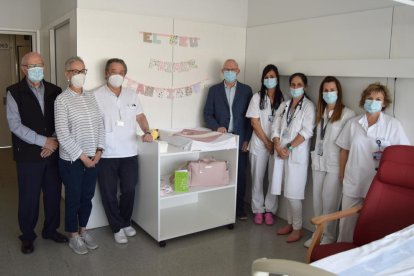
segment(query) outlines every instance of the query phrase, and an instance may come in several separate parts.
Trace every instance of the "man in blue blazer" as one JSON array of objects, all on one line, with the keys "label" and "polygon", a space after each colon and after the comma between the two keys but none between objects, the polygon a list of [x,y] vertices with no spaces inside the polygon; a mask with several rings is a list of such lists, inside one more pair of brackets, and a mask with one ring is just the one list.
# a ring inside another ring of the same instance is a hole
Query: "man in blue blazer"
[{"label": "man in blue blazer", "polygon": [[239,151],[238,170],[237,193],[236,216],[241,220],[246,220],[247,218],[244,208],[244,203],[246,180],[246,171],[248,156],[247,148],[251,137],[252,131],[249,119],[245,117],[252,95],[252,90],[249,86],[237,81],[237,76],[240,70],[236,61],[232,59],[228,59],[224,63],[222,70],[224,81],[210,87],[204,109],[204,118],[208,128],[220,132],[225,133],[229,132],[234,134],[239,135]]}]

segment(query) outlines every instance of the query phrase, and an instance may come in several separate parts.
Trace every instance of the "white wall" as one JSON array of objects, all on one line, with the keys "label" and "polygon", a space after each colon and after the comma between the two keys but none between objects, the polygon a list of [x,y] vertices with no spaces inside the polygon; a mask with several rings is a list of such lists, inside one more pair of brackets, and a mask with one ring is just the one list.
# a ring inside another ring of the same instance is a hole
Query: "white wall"
[{"label": "white wall", "polygon": [[[256,5],[255,1],[249,2],[249,25],[253,26],[247,28],[246,61],[246,81],[256,92],[259,88],[261,72],[264,66],[269,63],[273,63],[278,66],[282,76],[281,84],[283,91],[288,92],[288,81],[286,76],[296,71],[302,71],[309,76],[309,88],[308,93],[312,100],[316,103],[318,87],[324,75],[337,73],[344,90],[344,103],[359,113],[363,111],[357,106],[362,91],[370,82],[379,81],[389,86],[395,104],[387,112],[400,120],[411,142],[414,143],[414,128],[411,119],[410,102],[414,101],[414,63],[410,63],[414,58],[414,8],[407,6],[386,7],[354,12],[352,8],[339,5],[339,9],[334,11],[330,6],[320,6],[328,1],[318,0],[306,4],[302,1],[294,1],[296,6],[299,2],[304,4],[301,10],[309,11],[310,18],[306,18],[306,14],[298,14],[299,20],[292,20],[296,13],[284,22],[269,24],[259,15],[268,13],[273,9],[277,15],[289,14],[289,10],[293,10],[294,6],[286,1],[265,1],[267,6]],[[388,61],[402,61],[408,61],[409,67],[399,66],[410,78],[405,77],[394,80],[393,72],[382,70],[381,65],[386,65]],[[304,217],[305,227],[311,228],[309,221],[313,214],[312,209],[312,184],[310,174],[304,204]],[[361,61],[367,61],[367,67],[356,78],[354,72],[360,70],[356,66]],[[286,217],[285,204],[280,205],[279,216]],[[361,5],[373,4],[373,1],[361,1]],[[329,65],[329,68],[319,68],[315,65]],[[336,12],[336,16],[323,13]],[[341,1],[351,3],[356,1]],[[343,69],[344,64],[349,67]],[[388,6],[385,2],[379,3]],[[344,13],[339,13],[342,8]]]},{"label": "white wall", "polygon": [[210,0],[208,1],[202,0],[121,0],[113,1],[105,0],[103,5],[103,0],[78,0],[78,8],[84,9],[105,10],[114,12],[131,13],[148,16],[154,16],[188,20],[194,22],[203,22],[231,26],[245,27],[247,20],[247,10],[248,0]]},{"label": "white wall", "polygon": [[[133,14],[84,9],[77,9],[77,54],[85,59],[86,67],[89,69],[85,88],[89,89],[94,88],[104,83],[104,63],[108,58],[117,57],[124,59],[128,66],[128,72],[127,76],[137,82],[155,87],[170,88],[184,87],[205,79],[204,87],[200,92],[181,98],[168,99],[155,96],[150,97],[139,95],[150,124],[154,128],[167,128],[192,127],[204,124],[200,113],[204,104],[208,86],[221,80],[220,71],[223,61],[228,58],[234,58],[239,61],[240,65],[244,66],[245,29],[240,27],[234,27],[205,23],[198,23],[164,17],[152,17]],[[174,34],[183,36],[200,38],[197,47],[182,47],[169,45],[167,38],[161,38],[162,44],[144,43],[141,32],[149,32],[163,34]],[[186,72],[166,73],[149,68],[149,62],[151,58],[171,62],[180,62],[195,59],[198,68]]]},{"label": "white wall", "polygon": [[41,4],[41,26],[45,26],[58,19],[62,17],[71,11],[76,9],[77,5],[77,0],[66,0],[62,1],[50,0],[40,0]]},{"label": "white wall", "polygon": [[311,0],[313,1],[305,0],[248,0],[248,14],[247,27],[266,25],[284,22],[321,17],[332,15],[337,15],[355,12],[378,9],[401,5],[399,3],[389,0]]},{"label": "white wall", "polygon": [[1,0],[0,19],[0,30],[10,29],[17,30],[35,30],[40,29],[41,23],[40,0]]}]

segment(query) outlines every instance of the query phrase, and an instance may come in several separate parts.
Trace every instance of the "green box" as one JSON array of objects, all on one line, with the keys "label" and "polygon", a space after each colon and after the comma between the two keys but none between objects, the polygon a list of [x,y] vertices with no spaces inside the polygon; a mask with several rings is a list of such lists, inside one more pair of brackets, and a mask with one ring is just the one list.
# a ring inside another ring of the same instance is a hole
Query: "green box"
[{"label": "green box", "polygon": [[175,170],[174,181],[174,191],[177,192],[188,192],[188,186],[189,174],[188,170],[177,170],[176,172]]}]

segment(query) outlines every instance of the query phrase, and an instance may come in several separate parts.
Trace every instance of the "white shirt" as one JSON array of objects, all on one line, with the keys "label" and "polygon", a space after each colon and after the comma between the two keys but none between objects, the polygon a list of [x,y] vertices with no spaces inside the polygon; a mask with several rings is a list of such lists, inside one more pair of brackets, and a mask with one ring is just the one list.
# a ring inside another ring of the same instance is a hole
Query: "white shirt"
[{"label": "white shirt", "polygon": [[[340,119],[332,123],[328,121],[328,117],[325,111],[324,120],[325,133],[324,138],[325,139],[321,140],[321,124],[322,120],[317,126],[316,133],[317,134],[316,139],[315,150],[311,152],[312,164],[312,169],[325,172],[335,173],[339,173],[339,164],[340,148],[335,142],[341,131],[349,119],[355,116],[355,112],[347,107],[344,107]],[[319,148],[322,144],[322,156],[318,155]]]},{"label": "white shirt", "polygon": [[[297,147],[307,147],[309,140],[312,136],[315,122],[315,107],[313,103],[308,99],[304,96],[303,102],[298,104],[297,108],[296,108],[288,127],[287,118],[290,104],[292,100],[284,101],[279,107],[276,113],[272,127],[272,131],[271,138],[280,137],[280,142],[282,147],[286,146],[286,144],[292,142],[295,137],[299,134],[306,140]],[[282,135],[286,132],[287,136]]]},{"label": "white shirt", "polygon": [[[254,118],[259,119],[261,127],[266,135],[270,140],[272,121],[273,123],[274,114],[272,114],[272,108],[271,106],[270,99],[266,94],[265,99],[265,103],[263,111],[260,108],[260,93],[255,93],[250,102],[246,115],[247,118]],[[249,152],[256,155],[261,155],[269,153],[265,145],[262,140],[258,137],[254,131],[253,132],[249,145]],[[273,112],[276,113],[276,109]]]},{"label": "white shirt", "polygon": [[237,83],[233,86],[231,87],[227,86],[226,82],[224,82],[225,91],[229,106],[230,113],[230,117],[229,126],[227,131],[229,132],[233,132],[234,123],[233,122],[233,114],[232,107],[236,91]]},{"label": "white shirt", "polygon": [[339,147],[349,151],[348,160],[346,164],[343,186],[343,193],[350,197],[361,198],[365,197],[376,173],[376,162],[373,158],[373,153],[379,150],[377,140],[381,141],[380,146],[381,150],[390,145],[409,145],[410,143],[399,121],[392,117],[381,112],[377,122],[369,128],[366,114],[355,117],[349,120],[340,134],[336,142]]},{"label": "white shirt", "polygon": [[131,89],[123,87],[118,97],[105,84],[94,91],[95,96],[104,122],[106,146],[102,156],[104,158],[118,158],[129,157],[137,155],[137,141],[138,137],[137,132],[137,125],[136,116],[144,112],[137,93]]},{"label": "white shirt", "polygon": [[298,104],[294,112],[291,116],[290,124],[288,126],[287,119],[291,100],[283,102],[279,107],[276,113],[272,127],[272,131],[271,138],[279,137],[281,146],[285,147],[287,143],[292,142],[299,133],[305,140],[291,151],[288,159],[282,160],[275,153],[275,165],[273,170],[272,187],[271,194],[281,194],[282,177],[284,180],[284,196],[291,199],[304,199],[304,192],[307,180],[307,175],[309,159],[310,139],[313,134],[315,119],[315,106],[308,98],[304,97],[302,103]]}]

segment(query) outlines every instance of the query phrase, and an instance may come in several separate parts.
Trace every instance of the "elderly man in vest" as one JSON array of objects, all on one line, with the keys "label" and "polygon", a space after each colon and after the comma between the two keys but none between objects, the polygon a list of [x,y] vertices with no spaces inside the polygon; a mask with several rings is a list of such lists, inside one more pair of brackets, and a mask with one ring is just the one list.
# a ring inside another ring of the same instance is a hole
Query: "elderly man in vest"
[{"label": "elderly man in vest", "polygon": [[17,170],[19,196],[18,219],[21,232],[20,239],[22,243],[21,250],[24,254],[32,253],[34,249],[33,243],[37,235],[34,230],[37,223],[39,212],[39,200],[41,192],[43,192],[43,200],[45,220],[43,226],[42,237],[60,243],[68,242],[67,237],[57,232],[60,222],[61,181],[58,169],[58,143],[55,137],[54,104],[55,99],[61,92],[61,88],[43,80],[43,75],[44,62],[39,53],[31,52],[22,57],[21,68],[25,76],[21,81],[7,88],[7,117],[12,136],[13,152]]}]

